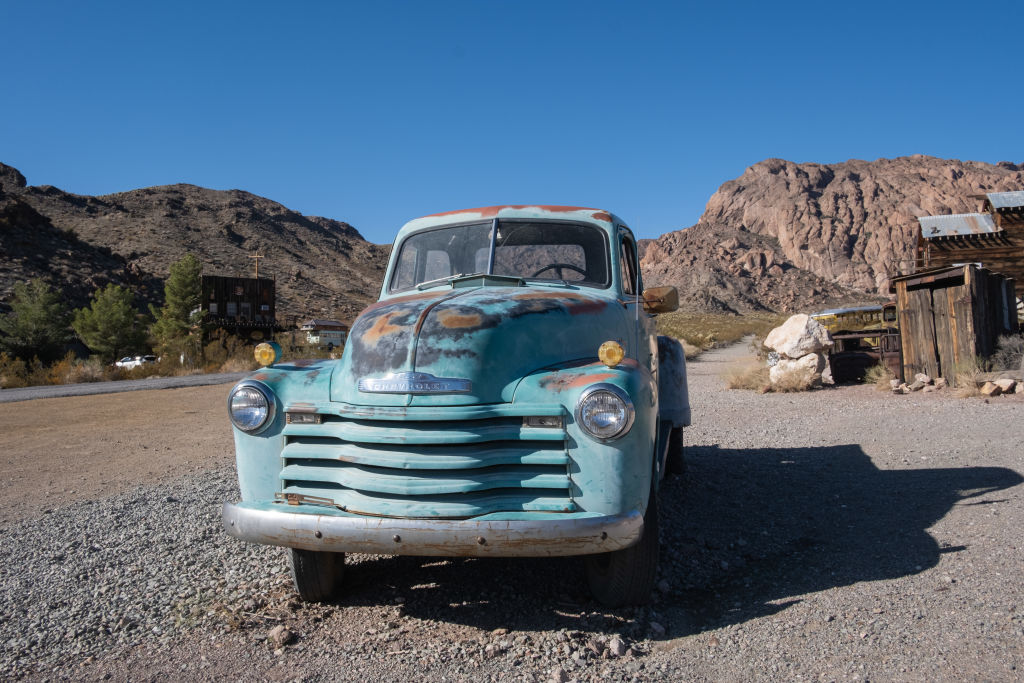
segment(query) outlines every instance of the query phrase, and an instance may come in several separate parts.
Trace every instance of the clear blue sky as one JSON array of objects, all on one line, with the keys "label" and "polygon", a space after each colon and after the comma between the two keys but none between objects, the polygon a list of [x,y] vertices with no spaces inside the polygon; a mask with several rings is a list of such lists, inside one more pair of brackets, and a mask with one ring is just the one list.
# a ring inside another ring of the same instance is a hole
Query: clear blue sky
[{"label": "clear blue sky", "polygon": [[1024,161],[1024,99],[1019,35],[1024,19],[1023,2],[585,2],[440,2],[63,2],[0,0],[4,60],[0,85],[0,160],[21,170],[32,184],[51,184],[79,194],[101,194],[179,182],[259,193],[300,212],[348,221],[374,242],[389,242],[404,220],[431,212],[502,203],[545,203],[599,206],[619,213],[640,236],[651,237],[695,223],[712,192],[755,162],[770,157],[825,163],[915,154],[985,161]]}]

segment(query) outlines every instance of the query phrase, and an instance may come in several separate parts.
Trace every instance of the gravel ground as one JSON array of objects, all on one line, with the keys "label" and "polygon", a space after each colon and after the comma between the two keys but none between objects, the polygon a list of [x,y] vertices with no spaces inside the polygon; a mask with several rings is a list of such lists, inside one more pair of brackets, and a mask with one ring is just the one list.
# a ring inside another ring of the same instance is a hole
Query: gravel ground
[{"label": "gravel ground", "polygon": [[759,394],[725,390],[719,374],[743,347],[708,353],[690,367],[695,426],[687,431],[688,472],[666,482],[662,496],[662,564],[658,591],[649,607],[606,611],[588,597],[580,561],[572,559],[468,560],[350,556],[345,598],[332,606],[301,605],[290,587],[283,550],[234,542],[219,527],[219,504],[237,496],[234,472],[222,464],[94,501],[57,504],[33,518],[4,522],[0,542],[0,677],[40,679],[485,680],[1020,680],[1024,669],[1024,520],[1021,512],[1024,402],[1020,396],[983,400],[953,398],[948,392],[894,396],[865,387],[843,387],[806,394]]}]

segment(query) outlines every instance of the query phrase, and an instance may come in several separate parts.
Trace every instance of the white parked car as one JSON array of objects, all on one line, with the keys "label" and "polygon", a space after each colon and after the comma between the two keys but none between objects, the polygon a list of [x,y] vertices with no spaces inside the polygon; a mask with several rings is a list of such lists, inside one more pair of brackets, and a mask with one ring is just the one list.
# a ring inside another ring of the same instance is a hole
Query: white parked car
[{"label": "white parked car", "polygon": [[132,369],[150,363],[155,363],[157,360],[156,356],[152,355],[140,355],[138,356],[127,356],[115,362],[115,366],[122,369]]}]

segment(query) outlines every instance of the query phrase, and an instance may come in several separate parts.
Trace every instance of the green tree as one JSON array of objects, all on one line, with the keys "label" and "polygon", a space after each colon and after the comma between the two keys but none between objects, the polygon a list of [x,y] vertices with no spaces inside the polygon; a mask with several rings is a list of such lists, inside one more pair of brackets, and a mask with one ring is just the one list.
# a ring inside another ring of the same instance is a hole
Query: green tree
[{"label": "green tree", "polygon": [[69,327],[70,314],[60,294],[40,279],[34,279],[28,283],[20,283],[14,286],[14,293],[10,304],[12,311],[4,316],[0,316],[0,350],[27,361],[35,357],[44,362],[49,362],[62,356],[63,347],[71,338]]},{"label": "green tree", "polygon": [[201,348],[202,331],[200,326],[202,321],[200,275],[203,267],[200,262],[193,254],[188,254],[170,267],[170,273],[164,287],[165,303],[159,311],[151,306],[151,312],[156,320],[149,330],[160,353],[171,355],[183,354],[194,363]]},{"label": "green tree", "polygon": [[134,296],[128,288],[109,283],[105,288],[96,291],[88,308],[79,309],[75,314],[72,325],[75,331],[86,345],[106,361],[111,361],[123,355],[142,350],[145,344],[145,330],[134,307]]}]

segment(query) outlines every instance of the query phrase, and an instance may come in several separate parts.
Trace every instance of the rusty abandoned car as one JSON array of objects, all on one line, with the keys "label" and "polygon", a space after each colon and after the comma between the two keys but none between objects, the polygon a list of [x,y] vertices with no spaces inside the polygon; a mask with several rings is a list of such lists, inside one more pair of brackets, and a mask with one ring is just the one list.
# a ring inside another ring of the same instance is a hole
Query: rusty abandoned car
[{"label": "rusty abandoned car", "polygon": [[554,206],[501,206],[437,214],[411,221],[398,233],[379,299],[356,318],[340,360],[280,362],[272,343],[256,349],[265,367],[237,384],[227,401],[234,431],[241,500],[224,504],[223,521],[228,533],[242,540],[288,547],[295,586],[303,600],[332,600],[342,585],[345,553],[481,557],[585,556],[587,580],[595,597],[609,607],[646,602],[655,579],[658,559],[658,489],[666,470],[682,467],[682,429],[690,423],[684,356],[677,341],[656,336],[652,315],[676,309],[679,297],[672,286],[643,290],[635,238],[620,218],[602,210]]}]

